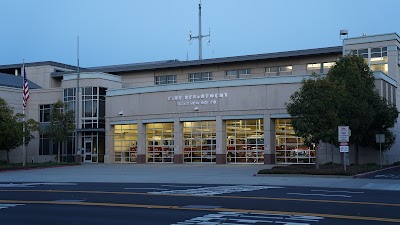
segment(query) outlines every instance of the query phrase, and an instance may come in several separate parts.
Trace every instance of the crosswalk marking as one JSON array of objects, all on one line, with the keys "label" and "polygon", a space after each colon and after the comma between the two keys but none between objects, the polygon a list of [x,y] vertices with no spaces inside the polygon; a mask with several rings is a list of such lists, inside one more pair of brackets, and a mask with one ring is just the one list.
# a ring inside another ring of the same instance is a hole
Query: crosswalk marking
[{"label": "crosswalk marking", "polygon": [[209,196],[223,194],[239,192],[246,192],[260,190],[265,189],[269,189],[282,188],[284,187],[266,186],[262,186],[242,185],[238,185],[236,186],[224,186],[210,187],[191,189],[176,190],[162,191],[154,192],[150,192],[148,193],[155,194],[182,194],[186,195],[205,196]]},{"label": "crosswalk marking", "polygon": [[228,212],[218,212],[220,213],[215,213],[193,218],[185,221],[176,223],[170,225],[216,225],[220,224],[233,225],[243,225],[254,224],[258,225],[265,224],[271,224],[294,225],[308,225],[319,222],[325,218],[323,217],[309,216],[305,216],[285,214],[272,214],[250,213]]}]

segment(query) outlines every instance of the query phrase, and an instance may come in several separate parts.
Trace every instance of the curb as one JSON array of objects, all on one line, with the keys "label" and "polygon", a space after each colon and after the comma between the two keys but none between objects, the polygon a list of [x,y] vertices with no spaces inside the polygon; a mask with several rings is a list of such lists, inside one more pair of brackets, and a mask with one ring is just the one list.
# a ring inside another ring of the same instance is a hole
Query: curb
[{"label": "curb", "polygon": [[352,176],[348,175],[320,175],[302,174],[253,174],[253,176],[260,177],[280,177],[285,178],[289,177],[306,178],[352,178]]},{"label": "curb", "polygon": [[71,164],[69,165],[59,165],[39,167],[31,167],[23,168],[7,169],[0,169],[0,173],[5,172],[11,171],[15,171],[32,170],[39,169],[54,168],[63,167],[76,166],[81,164]]},{"label": "curb", "polygon": [[390,167],[381,169],[368,172],[360,174],[354,175],[353,178],[363,178],[365,176],[376,173],[387,170],[396,168],[400,168],[400,166],[394,166]]}]

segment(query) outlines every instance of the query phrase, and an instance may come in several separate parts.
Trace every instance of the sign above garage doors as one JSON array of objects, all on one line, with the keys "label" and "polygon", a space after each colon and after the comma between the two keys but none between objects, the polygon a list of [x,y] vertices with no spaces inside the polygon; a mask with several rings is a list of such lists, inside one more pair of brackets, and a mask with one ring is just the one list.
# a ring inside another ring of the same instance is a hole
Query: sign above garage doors
[{"label": "sign above garage doors", "polygon": [[228,97],[228,93],[206,93],[202,94],[182,95],[168,96],[168,101],[176,101],[179,106],[194,105],[210,105],[215,104],[217,103],[217,99],[221,98],[225,98]]}]

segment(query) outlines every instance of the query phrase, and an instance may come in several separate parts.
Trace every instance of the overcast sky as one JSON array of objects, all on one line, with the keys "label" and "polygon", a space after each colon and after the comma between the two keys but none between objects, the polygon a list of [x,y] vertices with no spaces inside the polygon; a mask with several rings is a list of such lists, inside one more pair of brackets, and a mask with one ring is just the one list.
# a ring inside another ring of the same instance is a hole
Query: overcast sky
[{"label": "overcast sky", "polygon": [[[198,43],[195,39],[190,46],[188,39],[190,30],[194,36],[198,35],[198,0],[0,0],[1,11],[0,16],[0,65],[17,63],[21,63],[24,58],[26,62],[53,61],[76,65],[77,51],[77,36],[80,36],[80,65],[84,67],[112,65],[173,59],[184,60],[194,60],[198,58]],[[342,45],[339,35],[339,29],[349,29],[349,37],[361,36],[364,32],[368,35],[396,32],[400,34],[399,10],[400,0],[382,0],[378,1],[358,0],[202,0],[202,20],[203,34],[208,34],[208,29],[211,28],[211,42],[207,46],[207,38],[203,42],[203,58],[212,58],[265,53]]]}]

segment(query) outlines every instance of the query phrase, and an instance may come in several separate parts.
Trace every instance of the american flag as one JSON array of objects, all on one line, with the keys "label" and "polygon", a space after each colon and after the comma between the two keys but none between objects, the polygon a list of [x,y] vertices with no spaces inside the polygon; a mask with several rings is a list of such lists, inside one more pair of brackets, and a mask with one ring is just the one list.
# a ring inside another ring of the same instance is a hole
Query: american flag
[{"label": "american flag", "polygon": [[23,66],[23,106],[24,110],[26,108],[27,102],[29,98],[29,90],[28,81],[26,75],[25,66]]}]

